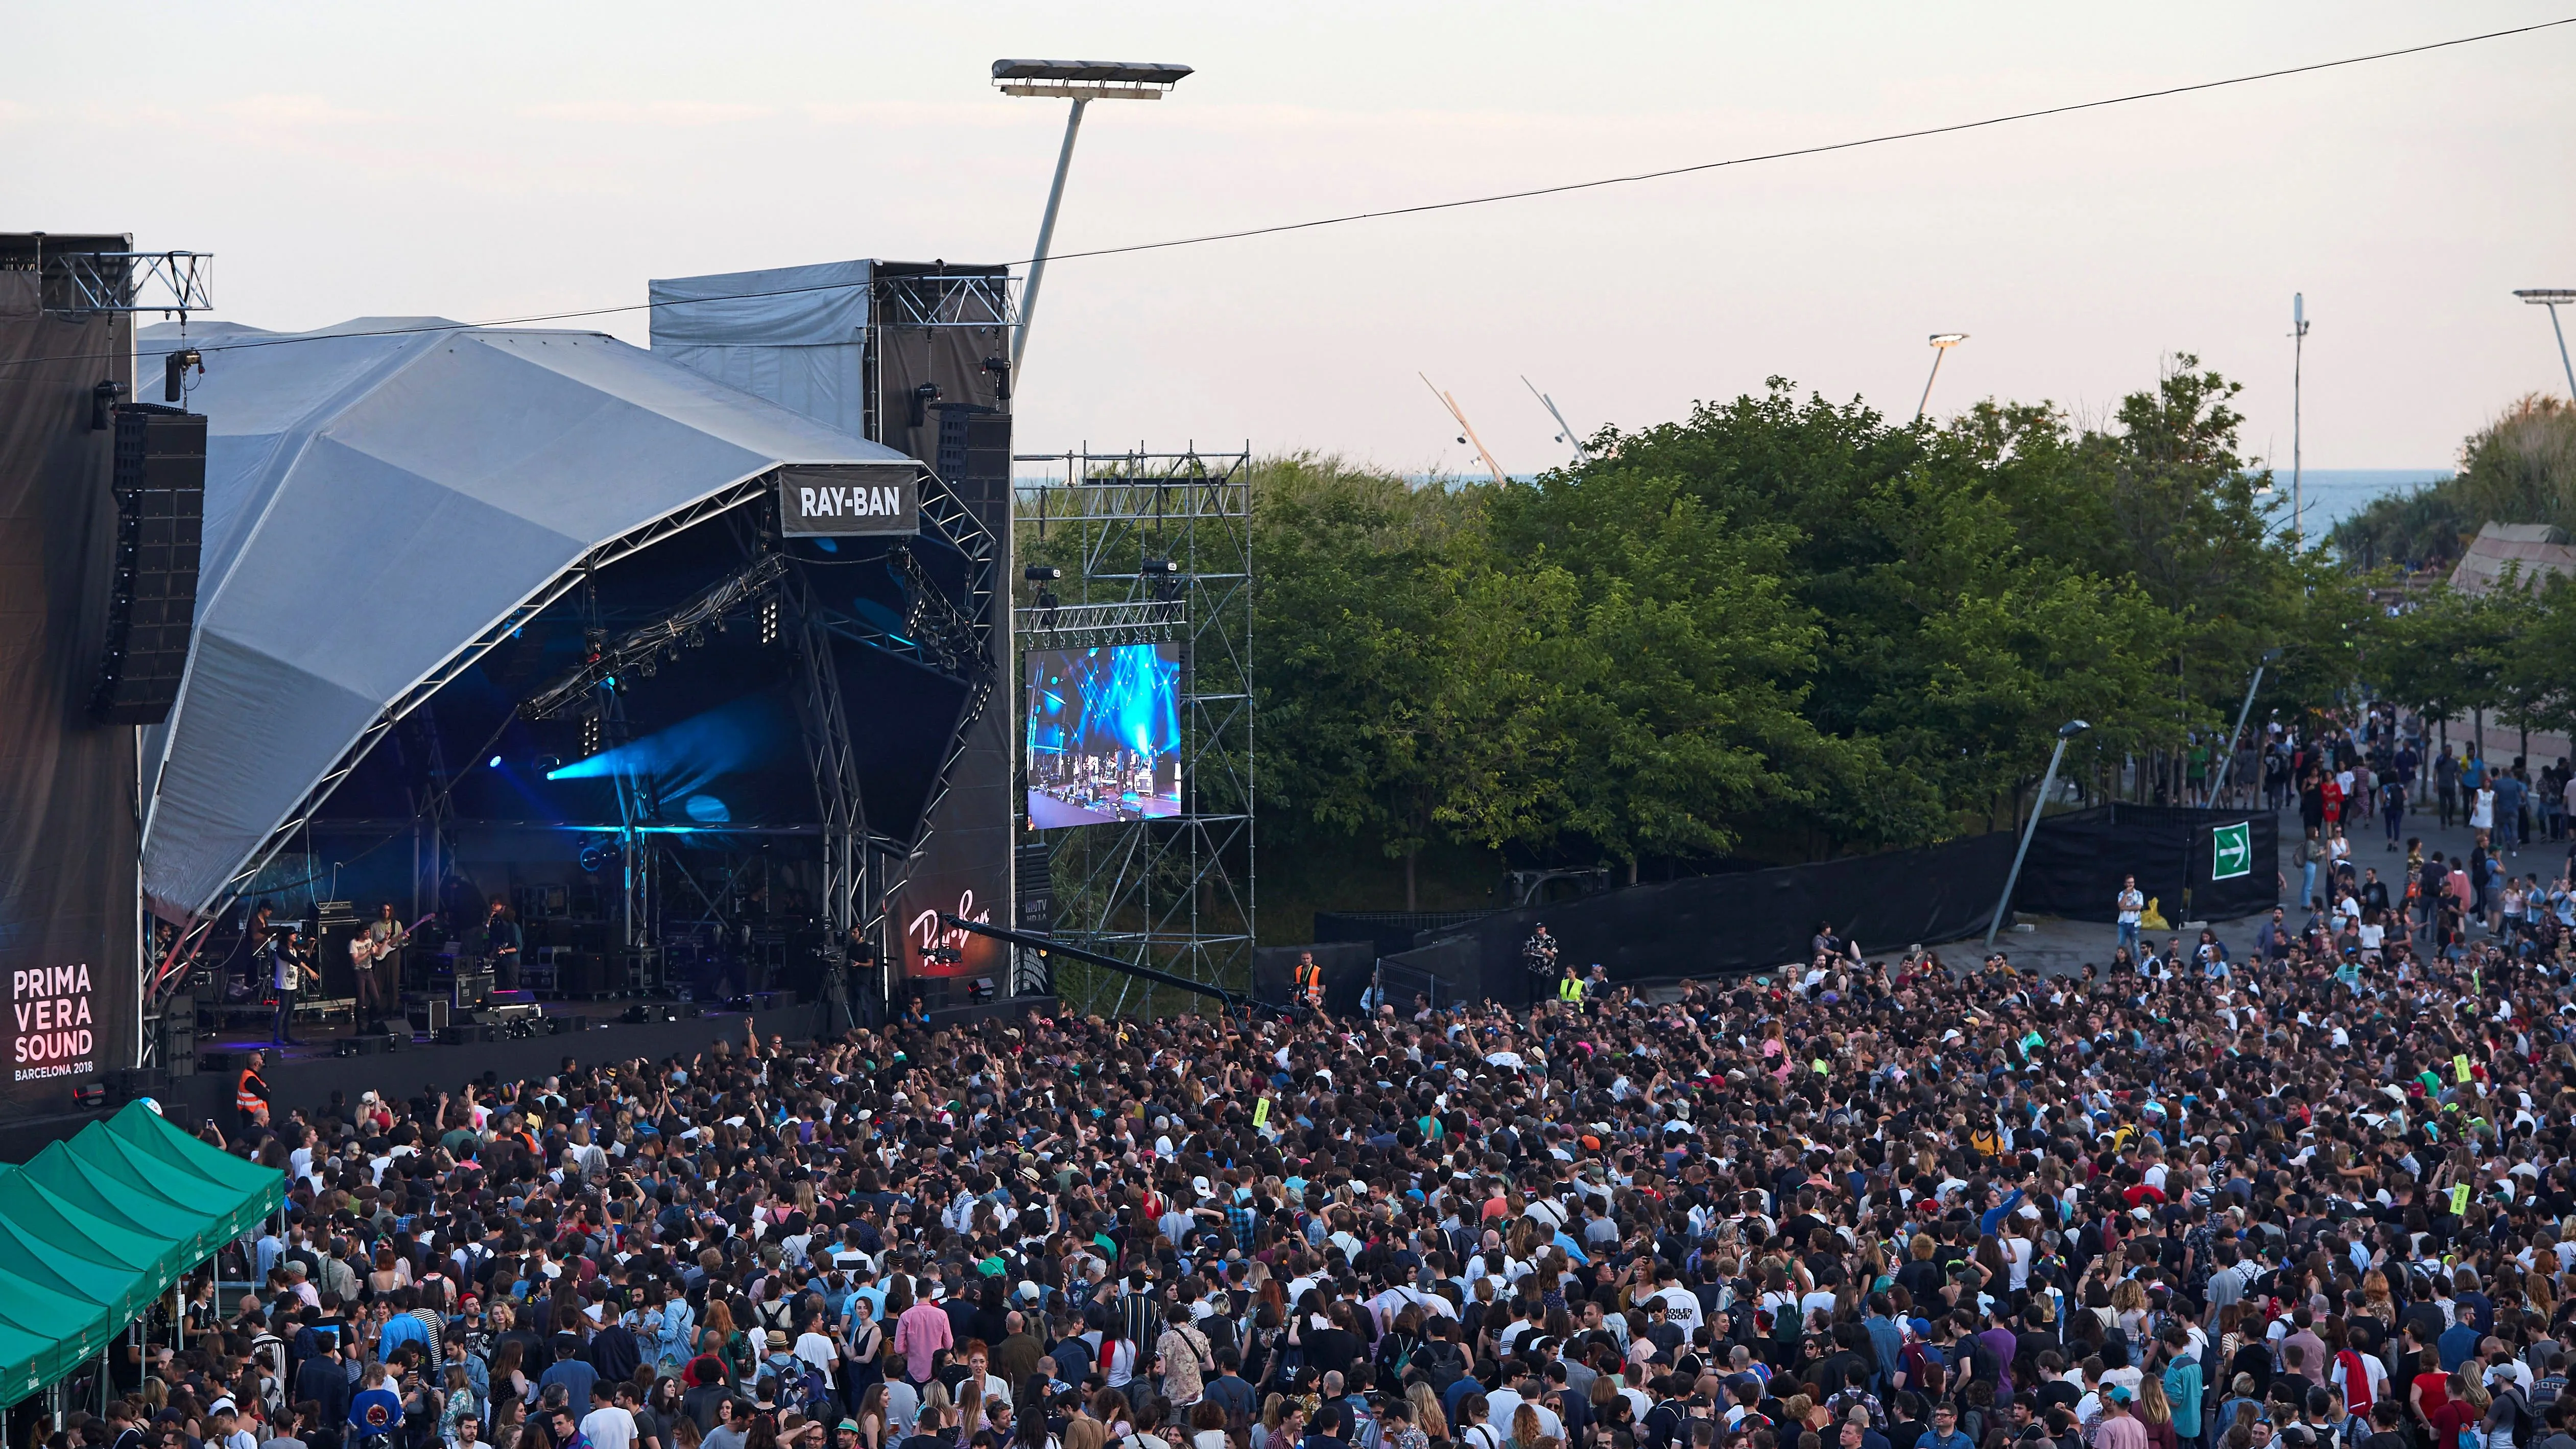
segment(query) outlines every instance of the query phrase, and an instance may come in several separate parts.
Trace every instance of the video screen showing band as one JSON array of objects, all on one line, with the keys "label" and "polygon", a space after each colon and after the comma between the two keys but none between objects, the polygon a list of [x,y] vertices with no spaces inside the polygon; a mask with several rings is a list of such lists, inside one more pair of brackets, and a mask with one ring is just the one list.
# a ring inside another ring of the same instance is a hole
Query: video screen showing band
[{"label": "video screen showing band", "polygon": [[1026,656],[1027,813],[1032,829],[1049,829],[1177,816],[1180,806],[1179,646],[1171,642],[1031,653]]}]

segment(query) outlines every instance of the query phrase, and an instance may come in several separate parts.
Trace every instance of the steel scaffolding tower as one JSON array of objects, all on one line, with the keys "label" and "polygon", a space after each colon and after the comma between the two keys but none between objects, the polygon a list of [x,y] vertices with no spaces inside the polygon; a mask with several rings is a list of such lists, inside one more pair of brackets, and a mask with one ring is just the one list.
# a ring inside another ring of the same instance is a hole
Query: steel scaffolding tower
[{"label": "steel scaffolding tower", "polygon": [[[1042,466],[1016,481],[1016,554],[1031,568],[1017,582],[1016,629],[1026,652],[1176,641],[1180,645],[1181,801],[1178,816],[1049,831],[1053,934],[1073,944],[1200,982],[1250,992],[1256,894],[1253,730],[1250,452],[1094,453],[1087,448],[1062,454],[1015,456],[1015,464]],[[1059,957],[1053,964],[1056,992],[1079,1009],[1121,1011],[1140,990],[1142,1014],[1156,1009],[1153,986]],[[1026,791],[1016,794],[1025,829]]]}]

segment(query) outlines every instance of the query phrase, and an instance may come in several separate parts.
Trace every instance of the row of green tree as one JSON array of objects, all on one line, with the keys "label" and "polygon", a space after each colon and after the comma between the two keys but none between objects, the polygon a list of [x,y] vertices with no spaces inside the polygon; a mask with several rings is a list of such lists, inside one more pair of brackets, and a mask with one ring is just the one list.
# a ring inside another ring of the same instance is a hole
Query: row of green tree
[{"label": "row of green tree", "polygon": [[[2439,585],[2415,595],[2401,612],[2369,621],[2364,667],[2377,692],[2442,724],[2445,734],[2453,722],[2480,715],[2518,733],[2514,754],[2527,754],[2527,735],[2534,731],[2576,737],[2576,579],[2562,574],[2533,579],[2512,575],[2488,593],[2474,595]],[[2487,751],[2501,756],[2498,741],[2487,741]]]},{"label": "row of green tree", "polygon": [[2448,479],[2376,500],[2333,528],[2329,542],[2348,563],[2363,570],[2387,567],[2410,571],[2448,568],[2487,521],[2553,525],[2576,538],[2576,404],[2537,394],[2524,397],[2464,442],[2455,474]]},{"label": "row of green tree", "polygon": [[1659,427],[1589,439],[1591,461],[1526,482],[1429,485],[1311,455],[1266,461],[1256,478],[1257,643],[1265,849],[1368,841],[1404,862],[1438,840],[1620,864],[1729,855],[1775,862],[1918,844],[2009,823],[2024,806],[2062,721],[2089,720],[2069,766],[2096,790],[2128,787],[2178,790],[2181,751],[2230,727],[2258,657],[2279,648],[2261,710],[2323,704],[2347,685],[2376,612],[2361,579],[2282,537],[2268,475],[2245,469],[2232,383],[2187,356],[2094,427],[2049,404],[1982,404],[1945,426],[1893,423],[1861,405],[1800,396],[1787,380]]}]

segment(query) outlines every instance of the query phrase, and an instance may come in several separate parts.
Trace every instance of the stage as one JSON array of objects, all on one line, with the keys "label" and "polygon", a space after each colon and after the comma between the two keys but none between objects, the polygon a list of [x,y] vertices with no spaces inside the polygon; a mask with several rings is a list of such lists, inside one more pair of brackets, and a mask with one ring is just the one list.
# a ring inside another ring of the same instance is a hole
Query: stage
[{"label": "stage", "polygon": [[[192,1131],[210,1118],[229,1134],[234,1124],[233,1093],[243,1056],[252,1048],[270,1052],[262,1073],[280,1110],[299,1109],[312,1119],[329,1110],[335,1097],[352,1104],[366,1089],[407,1098],[429,1087],[454,1093],[463,1083],[546,1076],[561,1071],[568,1060],[585,1064],[606,1060],[689,1058],[724,1040],[736,1054],[745,1047],[747,1023],[793,1041],[811,1038],[817,1019],[814,1005],[782,1006],[772,1013],[707,1010],[700,1016],[632,1024],[619,1019],[625,1005],[549,1005],[543,1018],[550,1027],[538,1035],[456,1045],[433,1044],[423,1034],[406,1037],[398,1048],[359,1055],[337,1055],[353,1033],[346,1020],[313,1031],[301,1045],[271,1050],[264,1033],[234,1029],[201,1043],[198,1072],[176,1079],[151,1094],[171,1121]],[[112,1108],[0,1124],[0,1161],[23,1162],[46,1144],[109,1114]],[[639,1003],[654,1012],[691,1009],[674,1002]]]}]

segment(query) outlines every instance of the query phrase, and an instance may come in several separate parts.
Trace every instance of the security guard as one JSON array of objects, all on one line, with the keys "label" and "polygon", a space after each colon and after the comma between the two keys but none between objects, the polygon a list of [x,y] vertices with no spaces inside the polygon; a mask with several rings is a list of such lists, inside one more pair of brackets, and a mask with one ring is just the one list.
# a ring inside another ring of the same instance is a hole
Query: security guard
[{"label": "security guard", "polygon": [[1294,996],[1297,1004],[1318,1012],[1324,1008],[1324,988],[1321,970],[1314,961],[1311,952],[1301,952],[1300,961],[1292,973]]},{"label": "security guard", "polygon": [[267,1125],[270,1114],[269,1094],[271,1090],[260,1074],[260,1068],[264,1063],[264,1052],[255,1050],[249,1053],[247,1062],[237,1078],[235,1103],[242,1128]]},{"label": "security guard", "polygon": [[1584,1002],[1585,992],[1584,981],[1569,967],[1558,981],[1557,997],[1560,1003],[1572,1011],[1580,1011]]}]

